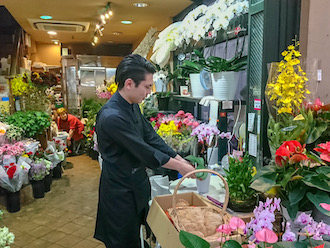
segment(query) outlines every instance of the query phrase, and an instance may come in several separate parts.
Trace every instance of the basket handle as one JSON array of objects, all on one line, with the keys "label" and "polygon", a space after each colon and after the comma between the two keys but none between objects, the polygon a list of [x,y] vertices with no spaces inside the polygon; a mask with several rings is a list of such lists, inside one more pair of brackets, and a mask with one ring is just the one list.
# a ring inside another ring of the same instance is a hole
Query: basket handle
[{"label": "basket handle", "polygon": [[[182,177],[177,184],[175,188],[173,193],[172,204],[173,209],[177,208],[176,207],[176,204],[177,192],[183,180],[189,176],[196,173],[205,172],[214,174],[221,178],[224,184],[225,188],[225,200],[223,206],[223,210],[225,211],[227,207],[229,199],[229,190],[228,185],[224,177],[220,174],[219,173],[209,169],[199,169],[197,170],[196,170],[189,172]],[[197,178],[196,180],[198,180]]]}]

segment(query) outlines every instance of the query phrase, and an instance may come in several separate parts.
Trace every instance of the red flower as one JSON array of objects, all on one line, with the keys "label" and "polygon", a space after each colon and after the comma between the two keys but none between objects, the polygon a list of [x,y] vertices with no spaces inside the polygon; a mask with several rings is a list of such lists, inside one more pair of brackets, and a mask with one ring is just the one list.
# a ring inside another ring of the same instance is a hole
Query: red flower
[{"label": "red flower", "polygon": [[27,155],[30,156],[34,153],[31,152],[28,152]]},{"label": "red flower", "polygon": [[307,159],[309,158],[302,152],[305,150],[305,144],[303,147],[298,141],[294,140],[291,140],[293,141],[285,141],[277,150],[275,154],[276,155],[275,160],[276,165],[280,167],[283,167],[288,162],[291,164],[297,163]]},{"label": "red flower", "polygon": [[11,179],[13,178],[14,174],[16,171],[16,166],[14,165],[15,166],[10,166],[7,171],[8,178]]},{"label": "red flower", "polygon": [[330,162],[330,142],[325,142],[327,143],[322,143],[318,145],[319,147],[313,149],[316,151],[321,153],[320,158],[325,161]]}]

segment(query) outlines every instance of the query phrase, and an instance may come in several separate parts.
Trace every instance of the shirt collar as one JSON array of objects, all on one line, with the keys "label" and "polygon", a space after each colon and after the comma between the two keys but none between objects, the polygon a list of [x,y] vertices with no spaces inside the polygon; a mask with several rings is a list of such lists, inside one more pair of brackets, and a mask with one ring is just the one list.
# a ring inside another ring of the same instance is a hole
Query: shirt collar
[{"label": "shirt collar", "polygon": [[123,107],[127,108],[132,109],[133,105],[134,104],[131,104],[124,99],[119,93],[118,91],[111,97],[110,101],[113,101],[117,102]]}]

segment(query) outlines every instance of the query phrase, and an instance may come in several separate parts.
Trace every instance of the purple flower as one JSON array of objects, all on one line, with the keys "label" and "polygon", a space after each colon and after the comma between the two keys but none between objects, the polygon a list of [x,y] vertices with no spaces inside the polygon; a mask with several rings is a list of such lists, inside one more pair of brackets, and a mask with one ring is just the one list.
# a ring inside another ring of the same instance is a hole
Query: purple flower
[{"label": "purple flower", "polygon": [[282,237],[282,241],[288,241],[293,242],[291,241],[296,241],[296,237],[294,233],[292,231],[291,233],[290,225],[289,221],[286,225],[286,229]]},{"label": "purple flower", "polygon": [[310,214],[307,214],[304,212],[300,214],[295,221],[296,224],[303,225],[307,225],[311,223],[313,219],[312,218]]}]

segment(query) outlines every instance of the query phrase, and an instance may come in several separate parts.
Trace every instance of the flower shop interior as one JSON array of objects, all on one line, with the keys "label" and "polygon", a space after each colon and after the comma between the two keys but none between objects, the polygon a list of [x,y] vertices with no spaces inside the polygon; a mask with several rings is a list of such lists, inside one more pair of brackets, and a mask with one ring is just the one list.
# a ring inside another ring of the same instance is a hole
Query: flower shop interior
[{"label": "flower shop interior", "polygon": [[[159,137],[178,154],[200,171],[194,177],[161,167],[154,169],[145,164],[145,170],[151,186],[151,194],[146,222],[140,229],[140,247],[170,248],[249,247],[330,247],[330,97],[329,93],[330,63],[330,28],[325,24],[330,22],[330,2],[326,0],[153,0],[133,1],[111,0],[82,1],[0,0],[0,247],[49,248],[74,247],[102,248],[106,246],[94,236],[103,159],[99,151],[95,129],[97,113],[119,91],[115,76],[117,67],[124,57],[130,54],[138,54],[151,62],[155,69],[152,91],[139,105],[141,113]],[[73,130],[70,125],[61,123],[65,118],[79,124]]]}]

